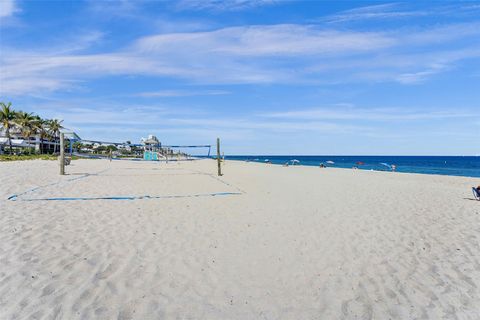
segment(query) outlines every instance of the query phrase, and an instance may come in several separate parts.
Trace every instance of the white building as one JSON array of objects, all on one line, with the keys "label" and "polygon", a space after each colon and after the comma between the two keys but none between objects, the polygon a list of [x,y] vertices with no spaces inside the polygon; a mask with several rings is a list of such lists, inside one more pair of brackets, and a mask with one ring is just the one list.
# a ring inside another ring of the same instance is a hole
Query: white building
[{"label": "white building", "polygon": [[[14,128],[10,130],[10,138],[11,144],[13,148],[34,148],[36,152],[40,152],[40,148],[43,147],[43,151],[52,152],[56,146],[57,151],[59,148],[59,137],[53,138],[50,140],[44,139],[42,142],[38,134],[30,137],[29,139],[25,139],[21,134],[20,130]],[[4,153],[4,150],[8,149],[10,145],[9,138],[7,138],[4,129],[0,129],[0,154]],[[64,134],[66,140],[82,140],[76,133],[71,130],[67,128],[64,128],[59,131]]]}]

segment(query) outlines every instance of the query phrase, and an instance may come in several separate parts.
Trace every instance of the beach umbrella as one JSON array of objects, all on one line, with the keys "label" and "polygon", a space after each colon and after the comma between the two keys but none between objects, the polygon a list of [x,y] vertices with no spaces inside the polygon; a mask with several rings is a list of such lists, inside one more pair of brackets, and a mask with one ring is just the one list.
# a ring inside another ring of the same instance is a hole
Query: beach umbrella
[{"label": "beach umbrella", "polygon": [[359,161],[357,161],[356,164],[359,165],[363,165],[366,163]]},{"label": "beach umbrella", "polygon": [[330,161],[326,161],[326,163],[330,164],[334,164],[336,162],[332,161],[328,160]]},{"label": "beach umbrella", "polygon": [[292,164],[293,165],[297,165],[301,162],[299,160],[295,159],[294,159],[290,161]]}]

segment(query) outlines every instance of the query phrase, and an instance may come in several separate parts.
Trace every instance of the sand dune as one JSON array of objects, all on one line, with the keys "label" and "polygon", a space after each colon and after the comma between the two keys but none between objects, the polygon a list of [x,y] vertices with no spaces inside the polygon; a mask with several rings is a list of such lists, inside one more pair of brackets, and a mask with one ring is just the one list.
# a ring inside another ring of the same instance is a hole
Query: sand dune
[{"label": "sand dune", "polygon": [[[470,188],[476,181],[466,178],[304,167],[287,167],[229,161],[224,168],[225,176],[215,177],[216,167],[212,160],[166,164],[128,161],[78,160],[66,169],[69,174],[60,178],[56,162],[40,161],[0,163],[0,319],[338,319],[479,319],[480,308],[480,203],[472,200]],[[65,201],[58,198],[89,198],[94,197],[135,197],[137,200],[111,200]]]}]

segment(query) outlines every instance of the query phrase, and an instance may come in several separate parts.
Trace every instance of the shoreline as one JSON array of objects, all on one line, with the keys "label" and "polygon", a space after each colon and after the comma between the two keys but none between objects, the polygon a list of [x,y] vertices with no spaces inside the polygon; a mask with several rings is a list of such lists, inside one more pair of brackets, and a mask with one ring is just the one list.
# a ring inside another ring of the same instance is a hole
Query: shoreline
[{"label": "shoreline", "polygon": [[[321,170],[328,169],[326,170],[335,169],[348,170],[352,171],[373,172],[379,172],[397,174],[404,174],[433,176],[446,177],[454,177],[475,179],[480,180],[480,177],[461,175],[455,175],[432,173],[408,172],[396,171],[380,170],[368,169],[356,168],[358,169],[329,166],[321,169],[318,165],[314,165],[302,164],[301,163],[297,165],[289,165],[288,168],[293,167],[307,167],[316,168]],[[233,159],[231,160],[226,157],[225,162],[230,162],[232,161],[244,163],[253,163],[266,166],[271,165],[277,166],[284,167],[284,165],[276,163],[267,163],[256,161],[250,161]]]},{"label": "shoreline", "polygon": [[[319,165],[300,164],[294,165],[290,165],[287,167],[309,167],[321,169],[336,169],[367,172],[380,172],[389,173],[434,176],[442,176],[468,178],[480,180],[480,177],[474,176],[455,174],[426,173],[420,172],[391,171],[387,170],[364,169],[360,167],[356,168],[357,169],[345,167],[327,166],[323,168],[319,168]],[[164,163],[173,162],[171,163],[180,162],[186,162],[202,160],[215,160],[215,158],[199,157],[192,157],[188,159],[180,159],[172,158],[167,161],[162,159],[162,160],[149,161],[141,158],[112,158],[112,161],[124,161],[141,162]],[[10,158],[6,160],[0,160],[0,163],[25,162],[29,162],[38,160],[41,161],[58,161],[57,156],[43,155],[42,156],[29,158],[29,156],[24,159],[14,159]],[[253,163],[266,166],[271,165],[283,167],[285,166],[280,163],[268,163],[257,161],[251,161],[225,158],[225,162]],[[97,156],[87,157],[82,157],[75,155],[74,156],[71,161],[84,160],[109,160],[108,157]]]}]

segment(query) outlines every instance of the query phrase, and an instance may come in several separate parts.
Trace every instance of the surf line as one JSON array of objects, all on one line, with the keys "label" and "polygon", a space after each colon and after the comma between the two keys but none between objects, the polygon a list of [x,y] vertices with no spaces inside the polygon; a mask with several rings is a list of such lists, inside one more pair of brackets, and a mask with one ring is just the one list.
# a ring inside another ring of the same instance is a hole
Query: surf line
[{"label": "surf line", "polygon": [[89,172],[80,176],[69,179],[63,181],[59,181],[41,186],[39,186],[32,188],[20,193],[12,195],[7,198],[7,200],[14,201],[21,200],[19,197],[29,193],[31,193],[38,190],[52,186],[58,185],[62,183],[70,182],[82,179],[91,176],[95,176],[105,172],[109,170],[111,168],[108,168],[95,173],[90,174]]},{"label": "surf line", "polygon": [[240,195],[243,193],[235,192],[219,192],[215,193],[198,194],[186,195],[174,195],[154,196],[150,195],[136,196],[115,196],[93,197],[61,197],[43,198],[17,199],[23,201],[81,201],[106,200],[137,200],[160,199],[166,199],[187,198],[206,197],[225,196],[236,195]]}]

